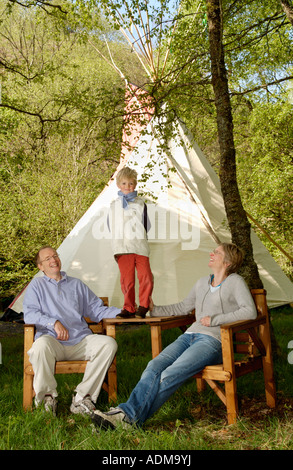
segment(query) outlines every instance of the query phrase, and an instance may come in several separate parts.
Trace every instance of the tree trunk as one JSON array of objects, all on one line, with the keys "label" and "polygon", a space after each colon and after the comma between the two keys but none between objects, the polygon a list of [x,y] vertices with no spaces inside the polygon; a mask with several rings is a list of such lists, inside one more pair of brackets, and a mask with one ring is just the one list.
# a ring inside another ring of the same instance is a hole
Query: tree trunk
[{"label": "tree trunk", "polygon": [[253,258],[253,250],[251,240],[251,227],[243,207],[238,188],[236,172],[236,156],[233,132],[233,121],[224,56],[224,50],[222,40],[222,23],[221,0],[207,0],[207,11],[211,64],[212,82],[215,98],[217,121],[218,136],[220,149],[220,170],[219,174],[222,192],[228,221],[231,233],[232,242],[243,249],[245,256],[243,265],[240,274],[242,274],[250,288],[263,288],[257,266]]},{"label": "tree trunk", "polygon": [[289,0],[280,0],[281,5],[288,19],[291,23],[293,26],[293,9],[292,2]]}]

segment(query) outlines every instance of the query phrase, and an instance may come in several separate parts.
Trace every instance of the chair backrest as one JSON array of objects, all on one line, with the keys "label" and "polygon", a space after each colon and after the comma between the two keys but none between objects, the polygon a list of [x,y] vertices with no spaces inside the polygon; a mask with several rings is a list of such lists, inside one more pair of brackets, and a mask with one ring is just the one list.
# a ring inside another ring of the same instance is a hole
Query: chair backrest
[{"label": "chair backrest", "polygon": [[[248,356],[251,358],[259,355],[259,350],[256,346],[250,334],[246,331],[242,331],[234,334],[234,351],[242,355]],[[269,328],[269,320],[267,304],[266,299],[266,291],[263,289],[251,289],[251,293],[256,306],[257,314],[258,318],[264,316],[266,317],[266,323],[260,327],[255,328],[255,330],[259,335],[261,328]]]},{"label": "chair backrest", "polygon": [[263,289],[251,289],[251,293],[253,297],[256,307],[258,316],[260,316],[264,315],[268,317],[268,310],[266,298],[266,291]]},{"label": "chair backrest", "polygon": [[108,299],[108,297],[100,297],[102,301],[103,301],[105,306],[109,306]]}]

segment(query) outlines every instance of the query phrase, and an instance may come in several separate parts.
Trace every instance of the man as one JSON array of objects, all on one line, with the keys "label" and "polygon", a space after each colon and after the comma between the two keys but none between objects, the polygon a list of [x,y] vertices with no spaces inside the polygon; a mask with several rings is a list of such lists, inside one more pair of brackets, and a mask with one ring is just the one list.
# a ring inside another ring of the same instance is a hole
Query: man
[{"label": "man", "polygon": [[49,246],[44,246],[37,252],[35,263],[45,275],[33,278],[26,291],[23,306],[25,323],[36,324],[35,340],[32,347],[28,352],[34,373],[35,406],[43,402],[47,411],[51,411],[55,416],[57,405],[57,384],[54,376],[55,362],[65,360],[88,360],[82,382],[75,388],[76,394],[73,398],[70,411],[76,414],[90,414],[95,408],[94,404],[99,394],[107,371],[112,362],[117,350],[117,345],[114,339],[105,335],[96,335],[91,332],[83,316],[90,318],[97,323],[104,318],[115,318],[122,310],[117,308],[104,306],[103,301],[99,298],[80,280],[66,275],[61,269],[61,262],[56,250]]}]

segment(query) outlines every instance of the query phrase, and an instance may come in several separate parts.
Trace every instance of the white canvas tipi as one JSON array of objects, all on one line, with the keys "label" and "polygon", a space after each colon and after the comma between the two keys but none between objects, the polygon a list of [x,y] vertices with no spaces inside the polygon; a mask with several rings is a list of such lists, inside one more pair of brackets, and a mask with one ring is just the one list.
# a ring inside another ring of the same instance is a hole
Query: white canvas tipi
[{"label": "white canvas tipi", "polygon": [[[137,170],[139,182],[137,189],[140,193],[145,195],[151,227],[148,236],[150,247],[150,263],[154,278],[153,300],[156,305],[178,302],[186,296],[197,279],[210,273],[208,266],[209,254],[217,245],[218,241],[231,241],[218,177],[204,155],[181,122],[177,122],[175,135],[163,149],[161,145],[156,118],[150,121],[144,134],[140,136],[134,150],[123,159],[117,171],[125,164]],[[115,175],[62,243],[58,249],[63,269],[70,275],[80,278],[99,296],[108,296],[110,305],[123,307],[123,297],[120,287],[120,274],[112,253],[110,235],[107,224],[107,215],[111,201],[117,197],[117,189]],[[254,254],[267,295],[269,307],[274,307],[293,302],[293,285],[283,272],[256,235],[252,232],[252,239]],[[11,308],[20,313],[22,306],[22,294]],[[147,181],[143,183],[145,172],[151,175]]]}]

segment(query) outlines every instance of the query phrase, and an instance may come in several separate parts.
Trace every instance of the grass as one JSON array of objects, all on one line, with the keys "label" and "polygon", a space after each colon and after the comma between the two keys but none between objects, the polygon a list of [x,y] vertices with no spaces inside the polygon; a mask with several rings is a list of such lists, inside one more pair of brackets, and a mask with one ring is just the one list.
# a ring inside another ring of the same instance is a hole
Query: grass
[{"label": "grass", "polygon": [[[39,409],[27,413],[22,410],[22,388],[23,338],[21,333],[1,337],[1,323],[0,327],[0,340],[2,347],[2,363],[0,367],[0,450],[94,450],[113,451],[117,450],[156,451],[231,450],[293,450],[293,365],[288,362],[288,342],[293,339],[293,308],[282,308],[272,312],[272,323],[280,351],[274,361],[278,398],[278,408],[272,411],[266,407],[262,374],[258,372],[239,379],[238,388],[240,415],[237,425],[227,426],[225,408],[213,392],[209,388],[202,395],[197,394],[193,380],[188,381],[152,418],[147,421],[142,429],[96,431],[89,418],[70,414],[69,408],[73,391],[81,376],[75,375],[57,375],[59,404],[57,417],[53,417]],[[117,336],[119,348],[117,361],[118,375],[118,402],[126,401],[151,356],[150,334],[147,326],[129,330],[120,327]],[[177,329],[163,332],[163,344],[168,344],[181,334]],[[106,394],[103,390],[98,400],[97,407],[106,410],[108,406]]]}]

